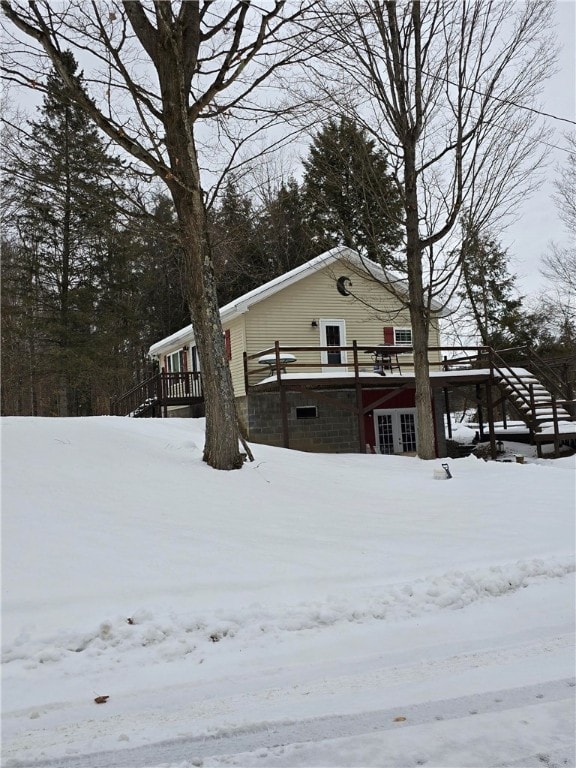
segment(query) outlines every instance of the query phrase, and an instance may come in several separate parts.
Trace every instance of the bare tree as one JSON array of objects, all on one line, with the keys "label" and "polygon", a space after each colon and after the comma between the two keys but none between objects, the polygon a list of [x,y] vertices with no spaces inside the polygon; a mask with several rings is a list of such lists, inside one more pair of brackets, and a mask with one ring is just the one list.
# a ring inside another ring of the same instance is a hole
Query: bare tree
[{"label": "bare tree", "polygon": [[479,230],[510,214],[536,183],[532,173],[542,160],[542,130],[534,105],[542,82],[550,74],[555,50],[549,35],[552,5],[544,0],[529,0],[516,4],[500,0],[446,0],[412,1],[345,0],[336,9],[328,1],[322,5],[323,25],[332,43],[328,53],[319,55],[315,83],[320,105],[326,99],[361,123],[387,153],[403,196],[405,237],[405,266],[409,288],[407,304],[412,324],[420,457],[435,457],[431,393],[427,348],[432,299],[450,295],[460,263],[456,246],[459,216],[463,210]]},{"label": "bare tree", "polygon": [[[256,101],[257,91],[277,72],[302,55],[301,30],[293,24],[305,14],[306,0],[285,6],[285,0],[266,0],[256,6],[245,0],[223,3],[201,0],[183,3],[170,0],[78,1],[55,5],[47,0],[16,1],[2,0],[3,13],[14,26],[14,44],[3,65],[6,78],[29,87],[42,87],[37,75],[49,60],[64,82],[71,98],[113,142],[166,184],[176,208],[184,260],[186,292],[203,374],[207,429],[203,460],[217,469],[233,469],[242,466],[235,402],[218,309],[206,218],[206,197],[202,183],[200,154],[206,140],[232,150],[223,166],[230,168],[239,162],[243,134],[253,135],[263,125],[268,126],[279,112],[268,109],[271,91]],[[85,69],[83,82],[63,65],[66,49],[72,50]],[[218,154],[213,152],[205,161],[211,165]],[[215,125],[209,134],[204,125]]]},{"label": "bare tree", "polygon": [[565,134],[566,146],[566,165],[560,169],[560,175],[556,183],[556,192],[555,199],[559,208],[561,218],[570,234],[576,235],[576,131]]},{"label": "bare tree", "polygon": [[567,245],[554,242],[550,244],[548,253],[542,259],[541,273],[547,284],[538,299],[539,310],[542,316],[546,318],[549,325],[558,330],[566,346],[574,348],[574,341],[576,334],[576,132],[566,133],[566,164],[560,169],[560,173],[555,185],[556,189],[555,200],[558,206],[559,214],[569,238]]},{"label": "bare tree", "polygon": [[543,259],[544,265],[542,271],[543,276],[547,279],[564,294],[576,294],[576,148],[576,132],[566,134],[566,163],[560,170],[560,175],[556,182],[556,191],[555,200],[558,206],[560,217],[564,224],[572,245],[567,247],[562,247],[553,243],[550,252]]},{"label": "bare tree", "polygon": [[560,291],[560,294],[569,294],[576,295],[576,248],[562,247],[552,243],[550,252],[543,257],[543,267],[541,271],[542,275]]}]

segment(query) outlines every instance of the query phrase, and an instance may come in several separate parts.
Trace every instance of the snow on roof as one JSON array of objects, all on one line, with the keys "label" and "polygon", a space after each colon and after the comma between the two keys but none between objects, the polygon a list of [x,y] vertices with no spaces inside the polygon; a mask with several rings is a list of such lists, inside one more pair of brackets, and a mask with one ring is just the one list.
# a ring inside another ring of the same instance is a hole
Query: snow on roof
[{"label": "snow on roof", "polygon": [[[360,256],[357,252],[345,246],[338,246],[330,250],[248,292],[224,306],[220,310],[221,322],[229,322],[246,311],[254,304],[272,295],[318,270],[325,268],[340,258],[344,258],[354,266],[382,281],[392,284],[402,293],[407,293],[408,287],[406,281],[384,269],[375,262]],[[149,350],[149,356],[156,356],[165,349],[181,343],[190,343],[194,338],[193,326],[191,324],[152,345]],[[437,312],[441,310],[441,304],[433,302],[432,306]]]}]

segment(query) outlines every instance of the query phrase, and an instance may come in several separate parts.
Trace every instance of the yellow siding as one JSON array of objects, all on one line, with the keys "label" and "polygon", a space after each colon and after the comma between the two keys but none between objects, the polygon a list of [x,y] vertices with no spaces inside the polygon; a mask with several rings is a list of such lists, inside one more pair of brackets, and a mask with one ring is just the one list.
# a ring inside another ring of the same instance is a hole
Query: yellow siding
[{"label": "yellow siding", "polygon": [[[277,339],[282,347],[298,346],[320,346],[321,340],[319,323],[321,319],[344,320],[346,324],[346,345],[351,346],[354,339],[361,346],[384,344],[383,327],[410,328],[409,314],[389,290],[375,282],[354,273],[346,262],[335,262],[329,266],[319,270],[255,304],[246,312],[223,326],[224,330],[230,330],[232,357],[230,364],[234,389],[237,396],[245,395],[243,352],[253,356],[272,347]],[[292,368],[293,372],[310,372],[321,370],[319,353],[297,352],[297,363],[315,363],[317,368],[299,369],[297,365]],[[353,281],[349,288],[355,296],[341,296],[336,287],[336,279],[344,274]],[[438,320],[431,322],[429,346],[440,346]],[[409,353],[400,357],[403,372],[410,373],[412,357]],[[360,355],[360,367],[371,371],[373,361],[369,355]],[[182,348],[181,342],[169,349],[168,354]],[[430,353],[431,360],[440,360],[440,353]],[[257,367],[257,360],[248,363],[251,370]],[[159,362],[163,365],[166,353],[164,351]],[[318,327],[311,327],[312,320],[318,321]],[[348,363],[352,365],[352,354],[348,353]],[[189,370],[191,365],[189,352],[187,352]]]},{"label": "yellow siding", "polygon": [[[351,346],[354,339],[360,346],[383,344],[383,326],[410,327],[409,313],[391,293],[382,286],[359,275],[352,274],[349,266],[344,263],[335,263],[320,270],[254,305],[245,313],[247,354],[252,355],[271,347],[276,339],[283,347],[296,346],[317,346],[321,344],[320,327],[312,327],[312,321],[321,319],[344,320],[346,324],[346,345]],[[349,276],[352,282],[350,289],[358,298],[343,296],[337,290],[335,280],[342,275]],[[319,353],[297,352],[297,363],[320,363]],[[430,346],[439,346],[437,324],[430,332]],[[360,357],[360,367],[371,368],[372,360],[367,354]],[[403,364],[410,365],[411,355],[400,358]],[[349,352],[348,363],[352,363],[352,356]]]},{"label": "yellow siding", "polygon": [[230,330],[232,357],[230,361],[230,365],[234,390],[236,396],[245,395],[245,389],[243,353],[246,347],[245,326],[245,315],[241,315],[230,322],[223,325],[224,331]]}]

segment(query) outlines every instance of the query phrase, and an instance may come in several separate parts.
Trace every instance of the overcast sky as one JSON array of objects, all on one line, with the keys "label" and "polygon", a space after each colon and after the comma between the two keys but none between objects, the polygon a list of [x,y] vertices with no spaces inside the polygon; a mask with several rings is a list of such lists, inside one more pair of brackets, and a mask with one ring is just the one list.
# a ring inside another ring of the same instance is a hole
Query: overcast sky
[{"label": "overcast sky", "polygon": [[[508,247],[512,262],[511,270],[518,275],[518,285],[522,293],[529,294],[536,292],[541,284],[539,266],[542,255],[546,253],[550,240],[568,244],[569,238],[560,220],[552,197],[554,190],[553,183],[558,174],[556,166],[566,162],[567,152],[550,150],[550,162],[546,170],[546,178],[540,189],[525,204],[519,212],[518,221],[502,235],[502,243]],[[558,72],[547,84],[543,96],[543,110],[571,121],[576,121],[576,0],[558,0],[556,11],[556,29],[559,47]],[[571,129],[576,131],[576,125],[554,120],[548,120],[555,134],[550,143],[565,147],[564,133]]]},{"label": "overcast sky", "polygon": [[[502,232],[495,231],[494,234],[507,249],[511,260],[511,269],[518,277],[517,284],[520,292],[528,296],[537,292],[541,286],[542,280],[539,272],[542,256],[548,251],[551,240],[568,246],[570,238],[558,216],[556,206],[552,198],[554,191],[553,181],[558,177],[558,166],[566,162],[567,151],[550,149],[548,166],[545,170],[541,187],[524,205],[518,213],[517,221]],[[573,123],[547,119],[553,131],[550,143],[563,147],[566,143],[563,134],[569,130],[576,130],[576,20],[576,0],[556,0],[556,32],[558,43],[558,71],[546,84],[542,98],[542,107],[544,111],[562,118]],[[19,94],[18,100],[30,113],[41,100],[38,94],[28,92]]]}]

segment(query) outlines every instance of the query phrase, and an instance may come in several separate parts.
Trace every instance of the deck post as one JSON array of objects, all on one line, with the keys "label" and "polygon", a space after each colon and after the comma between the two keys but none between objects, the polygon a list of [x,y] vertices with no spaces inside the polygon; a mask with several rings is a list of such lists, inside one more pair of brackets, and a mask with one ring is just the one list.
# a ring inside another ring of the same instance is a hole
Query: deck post
[{"label": "deck post", "polygon": [[536,430],[537,423],[536,422],[536,404],[534,392],[534,387],[532,383],[529,383],[528,390],[529,388],[529,401],[530,405],[531,417],[530,421],[531,423],[529,428],[531,441],[534,442],[534,438]]},{"label": "deck post", "polygon": [[[444,403],[444,407],[448,439],[452,440],[452,426],[451,421],[450,408],[449,391],[447,387],[443,388]],[[443,355],[442,371],[448,371],[449,367],[447,360],[447,356]]]},{"label": "deck post", "polygon": [[286,391],[281,379],[280,352],[280,343],[276,339],[275,344],[276,367],[276,375],[279,389],[281,413],[282,430],[283,438],[283,447],[289,448],[289,434],[288,413]]},{"label": "deck post", "polygon": [[497,456],[497,451],[495,435],[494,412],[492,397],[492,373],[490,379],[490,380],[486,385],[486,393],[488,417],[490,449],[491,457],[494,461]]},{"label": "deck post", "polygon": [[160,406],[160,411],[161,417],[167,418],[168,414],[167,397],[168,385],[167,378],[166,378],[168,374],[162,373],[160,377],[161,385],[160,389],[161,393],[161,397],[159,402]]},{"label": "deck post", "polygon": [[353,340],[352,347],[353,345],[354,375],[355,379],[356,403],[358,426],[359,450],[360,454],[365,452],[365,432],[362,393],[362,388],[359,375],[358,358],[358,350],[357,341]]},{"label": "deck post", "polygon": [[476,400],[478,417],[479,433],[479,438],[482,443],[484,440],[484,427],[483,414],[481,392],[480,384],[476,384],[475,388],[476,394]]},{"label": "deck post", "polygon": [[243,350],[243,366],[244,376],[245,392],[247,395],[249,386],[248,381],[248,365],[247,352]]},{"label": "deck post", "polygon": [[163,370],[157,374],[155,383],[156,395],[156,404],[153,409],[154,417],[162,418],[162,382]]},{"label": "deck post", "polygon": [[555,458],[559,458],[560,454],[559,426],[558,421],[557,401],[554,393],[551,393],[551,397],[553,417],[554,437],[554,454]]},{"label": "deck post", "polygon": [[446,420],[448,439],[452,440],[452,429],[450,409],[449,391],[447,387],[443,387],[444,401],[444,407]]}]

